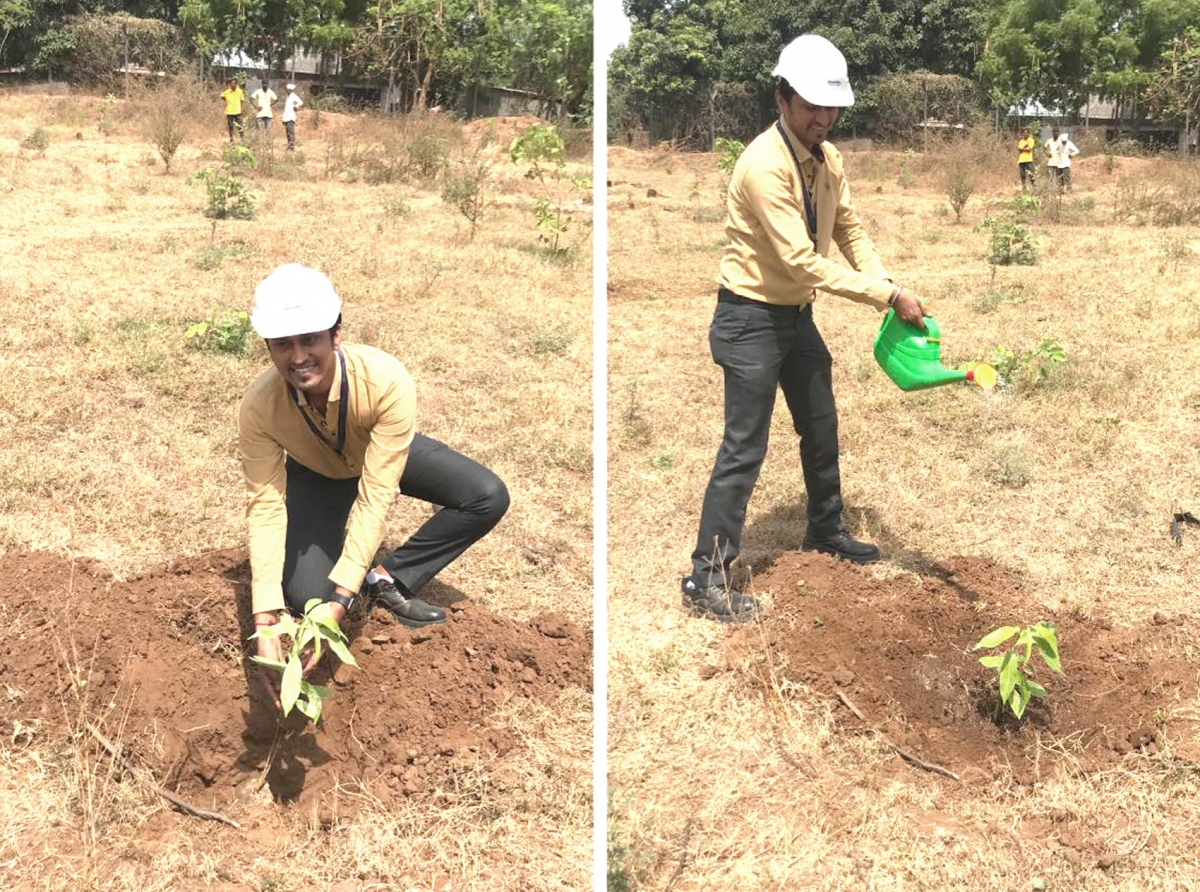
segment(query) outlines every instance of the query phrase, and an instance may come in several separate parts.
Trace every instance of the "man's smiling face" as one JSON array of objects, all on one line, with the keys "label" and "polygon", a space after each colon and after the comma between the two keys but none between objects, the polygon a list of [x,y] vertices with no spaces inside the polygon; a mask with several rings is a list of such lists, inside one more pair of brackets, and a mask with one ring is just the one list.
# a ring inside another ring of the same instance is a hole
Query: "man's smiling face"
[{"label": "man's smiling face", "polygon": [[341,340],[341,332],[339,327],[332,335],[327,330],[288,337],[267,339],[268,349],[275,367],[289,384],[310,396],[326,396],[333,384],[336,359],[336,350]]}]

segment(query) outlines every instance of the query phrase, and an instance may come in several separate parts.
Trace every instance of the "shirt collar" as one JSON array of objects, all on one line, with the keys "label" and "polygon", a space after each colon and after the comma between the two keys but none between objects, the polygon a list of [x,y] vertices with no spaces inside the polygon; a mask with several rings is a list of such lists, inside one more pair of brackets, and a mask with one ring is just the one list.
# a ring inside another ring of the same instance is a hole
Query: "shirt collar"
[{"label": "shirt collar", "polygon": [[779,119],[786,135],[788,141],[796,152],[797,156],[802,163],[810,159],[814,160],[819,163],[824,163],[824,155],[819,145],[814,147],[811,152],[791,130],[786,120],[781,116]]}]

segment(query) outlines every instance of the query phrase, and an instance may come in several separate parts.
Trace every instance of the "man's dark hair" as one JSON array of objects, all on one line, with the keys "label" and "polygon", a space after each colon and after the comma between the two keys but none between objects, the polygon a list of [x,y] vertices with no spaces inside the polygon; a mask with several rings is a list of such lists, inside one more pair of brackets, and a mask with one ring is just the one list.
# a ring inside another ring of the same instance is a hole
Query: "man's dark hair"
[{"label": "man's dark hair", "polygon": [[340,312],[336,321],[329,331],[332,339],[340,329],[342,324],[342,315]]},{"label": "man's dark hair", "polygon": [[793,96],[797,95],[795,90],[785,78],[779,78],[776,84],[775,91],[782,97],[785,102],[790,102]]}]

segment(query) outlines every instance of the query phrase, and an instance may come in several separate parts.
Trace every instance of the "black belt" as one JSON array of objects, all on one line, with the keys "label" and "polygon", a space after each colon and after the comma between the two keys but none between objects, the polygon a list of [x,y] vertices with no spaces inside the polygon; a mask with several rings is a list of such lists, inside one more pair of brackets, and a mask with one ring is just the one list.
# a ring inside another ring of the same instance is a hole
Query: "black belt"
[{"label": "black belt", "polygon": [[793,311],[801,313],[811,310],[812,304],[807,302],[803,305],[783,304],[774,304],[741,296],[724,288],[720,288],[718,292],[718,301],[722,303],[742,304],[763,307],[777,311]]}]

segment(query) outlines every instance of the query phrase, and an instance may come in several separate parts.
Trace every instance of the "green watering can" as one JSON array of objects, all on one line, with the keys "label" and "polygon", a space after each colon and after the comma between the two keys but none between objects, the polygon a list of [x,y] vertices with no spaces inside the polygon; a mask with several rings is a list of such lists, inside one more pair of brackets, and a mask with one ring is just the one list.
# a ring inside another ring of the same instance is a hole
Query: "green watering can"
[{"label": "green watering can", "polygon": [[980,362],[963,371],[949,369],[942,365],[940,354],[940,328],[932,317],[924,317],[925,331],[921,330],[905,322],[895,315],[894,309],[889,309],[874,341],[874,355],[878,363],[890,378],[904,391],[920,390],[962,381],[971,381],[988,391],[996,384],[996,372],[989,364]]}]

